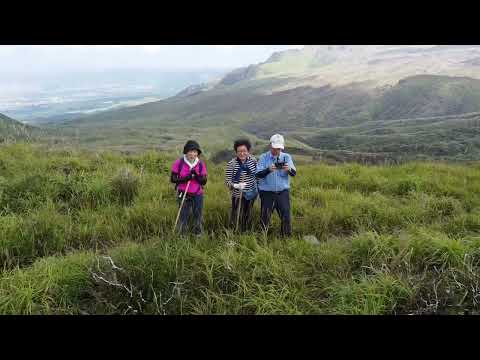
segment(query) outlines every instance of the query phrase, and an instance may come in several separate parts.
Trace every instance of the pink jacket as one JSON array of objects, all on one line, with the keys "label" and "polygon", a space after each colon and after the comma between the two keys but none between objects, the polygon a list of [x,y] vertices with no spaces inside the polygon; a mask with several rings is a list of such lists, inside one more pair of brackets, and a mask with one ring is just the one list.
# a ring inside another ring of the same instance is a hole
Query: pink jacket
[{"label": "pink jacket", "polygon": [[[197,179],[192,179],[189,186],[188,193],[194,195],[203,195],[203,189]],[[207,176],[207,172],[206,165],[201,159],[194,168],[196,174],[203,176]],[[190,171],[188,164],[184,163],[179,175],[181,179],[189,175]],[[172,166],[171,171],[178,174],[181,160],[183,159],[177,159]],[[180,183],[177,188],[180,191],[185,191],[187,183]],[[201,166],[201,172],[199,171]]]}]

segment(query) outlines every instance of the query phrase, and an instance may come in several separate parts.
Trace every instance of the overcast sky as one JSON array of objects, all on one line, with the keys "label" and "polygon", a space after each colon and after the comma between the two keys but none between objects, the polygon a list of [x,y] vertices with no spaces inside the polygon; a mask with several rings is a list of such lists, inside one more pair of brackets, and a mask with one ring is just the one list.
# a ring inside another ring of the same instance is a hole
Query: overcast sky
[{"label": "overcast sky", "polygon": [[20,45],[16,46],[0,45],[0,73],[12,75],[25,73],[52,74],[64,71],[85,71],[124,68],[188,69],[211,68],[234,68],[265,61],[272,52],[291,48],[298,48],[302,46],[254,45],[152,45],[99,45],[95,46],[89,45],[33,45]]}]

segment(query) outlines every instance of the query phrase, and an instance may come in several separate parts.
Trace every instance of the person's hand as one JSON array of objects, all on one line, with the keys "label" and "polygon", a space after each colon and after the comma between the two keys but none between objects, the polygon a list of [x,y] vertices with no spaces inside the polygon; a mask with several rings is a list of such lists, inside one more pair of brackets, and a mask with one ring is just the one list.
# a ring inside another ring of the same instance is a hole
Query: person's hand
[{"label": "person's hand", "polygon": [[247,187],[247,183],[239,183],[237,184],[233,184],[233,188],[238,190],[242,190],[245,189],[246,185]]},{"label": "person's hand", "polygon": [[290,169],[288,164],[286,163],[285,163],[282,169],[288,172]]},{"label": "person's hand", "polygon": [[233,188],[239,190],[243,191],[246,187],[246,183],[245,182],[241,182],[243,183],[233,184]]},{"label": "person's hand", "polygon": [[276,164],[272,164],[269,168],[271,172],[278,170],[277,169],[275,165]]},{"label": "person's hand", "polygon": [[191,173],[187,175],[184,179],[185,181],[189,181],[193,179],[191,178],[193,178]]}]

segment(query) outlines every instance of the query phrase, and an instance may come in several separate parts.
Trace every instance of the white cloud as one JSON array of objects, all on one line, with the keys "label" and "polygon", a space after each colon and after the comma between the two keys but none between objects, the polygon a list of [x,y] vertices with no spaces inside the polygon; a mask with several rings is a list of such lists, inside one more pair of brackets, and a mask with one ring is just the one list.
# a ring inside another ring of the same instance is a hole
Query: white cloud
[{"label": "white cloud", "polygon": [[[60,46],[56,46],[61,52],[62,48],[63,47],[64,47],[68,49],[82,51],[87,51],[93,48],[87,45],[62,45]],[[53,46],[52,48],[54,48]]]},{"label": "white cloud", "polygon": [[15,47],[13,46],[4,45],[0,45],[0,56],[9,56],[14,54],[15,52]]},{"label": "white cloud", "polygon": [[223,50],[234,50],[235,46],[236,45],[215,45],[212,47],[217,48]]},{"label": "white cloud", "polygon": [[301,47],[299,46],[263,45],[54,45],[18,45],[16,46],[0,46],[1,65],[0,70],[0,80],[7,75],[12,79],[20,79],[28,73],[54,76],[61,72],[71,72],[128,68],[153,69],[235,68],[264,61],[275,51]]},{"label": "white cloud", "polygon": [[163,47],[160,45],[143,45],[142,48],[145,52],[150,53],[157,53],[161,51]]}]

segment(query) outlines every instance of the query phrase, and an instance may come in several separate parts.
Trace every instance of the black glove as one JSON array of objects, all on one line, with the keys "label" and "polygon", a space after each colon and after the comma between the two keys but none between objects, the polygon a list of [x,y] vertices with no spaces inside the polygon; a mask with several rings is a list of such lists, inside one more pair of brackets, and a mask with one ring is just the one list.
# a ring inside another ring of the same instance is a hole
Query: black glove
[{"label": "black glove", "polygon": [[197,175],[193,167],[190,172],[190,175],[192,179],[197,177]]},{"label": "black glove", "polygon": [[186,182],[187,182],[191,180],[193,179],[191,178],[193,178],[191,173],[182,179]]}]

